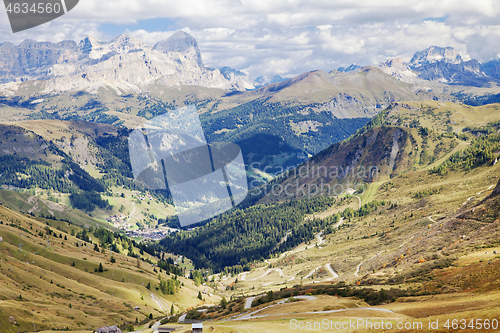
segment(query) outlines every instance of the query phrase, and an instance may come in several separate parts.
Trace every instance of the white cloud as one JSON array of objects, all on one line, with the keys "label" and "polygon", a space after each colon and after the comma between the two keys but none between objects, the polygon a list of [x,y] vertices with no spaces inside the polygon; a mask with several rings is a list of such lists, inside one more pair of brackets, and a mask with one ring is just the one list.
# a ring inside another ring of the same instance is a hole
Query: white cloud
[{"label": "white cloud", "polygon": [[[483,62],[496,58],[500,52],[500,1],[494,0],[352,0],[189,0],[178,2],[159,0],[82,0],[74,10],[57,20],[40,27],[16,34],[10,33],[5,12],[0,12],[0,40],[18,43],[25,38],[56,41],[67,39],[79,40],[89,33],[101,38],[109,37],[99,28],[102,23],[128,24],[154,18],[165,17],[175,21],[177,25],[197,39],[206,65],[213,67],[230,66],[247,72],[254,76],[262,74],[298,74],[305,71],[317,69],[329,70],[354,63],[362,65],[377,63],[396,56],[409,60],[415,52],[433,45],[455,47],[464,59],[475,58]],[[146,43],[152,44],[171,35],[174,31],[145,31],[140,22],[135,30],[127,31]]]}]

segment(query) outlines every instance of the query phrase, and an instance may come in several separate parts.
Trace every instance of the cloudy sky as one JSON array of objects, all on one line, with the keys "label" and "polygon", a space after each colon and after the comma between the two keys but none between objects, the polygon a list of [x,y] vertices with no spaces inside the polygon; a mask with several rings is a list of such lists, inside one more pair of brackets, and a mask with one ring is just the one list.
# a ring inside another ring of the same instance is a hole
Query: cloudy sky
[{"label": "cloudy sky", "polygon": [[79,4],[65,16],[39,27],[13,34],[4,8],[0,8],[0,43],[8,41],[17,44],[25,39],[56,41],[67,39],[78,41],[90,33],[102,40],[109,40],[123,33],[128,33],[149,44],[168,38],[175,30],[182,29],[197,39],[206,65],[212,67],[229,66],[243,71],[254,77],[263,74],[289,76],[316,69],[329,70],[354,63],[361,65],[377,64],[389,58],[400,57],[408,61],[414,53],[432,45],[455,47],[465,60],[473,58],[483,62],[500,58],[500,0],[287,0],[185,0],[181,1],[151,0],[80,0]]}]

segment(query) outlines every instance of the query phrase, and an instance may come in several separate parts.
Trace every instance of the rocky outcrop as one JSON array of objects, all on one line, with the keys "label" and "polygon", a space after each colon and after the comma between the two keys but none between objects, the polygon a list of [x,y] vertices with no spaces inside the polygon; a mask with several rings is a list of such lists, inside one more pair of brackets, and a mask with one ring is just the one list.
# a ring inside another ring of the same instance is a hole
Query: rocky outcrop
[{"label": "rocky outcrop", "polygon": [[255,80],[255,83],[256,87],[262,87],[269,84],[280,82],[286,80],[286,79],[278,75],[270,76],[264,75],[260,75],[262,76],[258,76]]},{"label": "rocky outcrop", "polygon": [[349,72],[357,70],[362,68],[364,66],[360,66],[355,64],[352,64],[346,68],[342,67],[340,67],[336,70],[338,71],[343,72]]},{"label": "rocky outcrop", "polygon": [[481,69],[486,75],[500,79],[500,61],[498,58],[497,60],[493,60],[481,65]]},{"label": "rocky outcrop", "polygon": [[196,40],[184,32],[178,31],[168,39],[158,43],[153,47],[144,43],[129,35],[122,35],[108,42],[99,41],[96,37],[89,35],[78,44],[71,41],[56,43],[25,41],[18,46],[8,43],[0,44],[0,83],[7,83],[0,87],[0,92],[14,94],[23,84],[8,84],[14,81],[19,82],[44,80],[37,85],[37,91],[43,94],[78,90],[82,91],[95,92],[102,87],[110,87],[119,94],[123,91],[147,91],[149,86],[156,84],[166,86],[193,85],[230,90],[245,90],[254,88],[252,81],[246,76],[225,76],[218,70],[204,67]]},{"label": "rocky outcrop", "polygon": [[391,59],[384,62],[379,65],[379,67],[383,72],[396,78],[399,80],[410,83],[415,83],[418,79],[418,75],[414,72],[413,72],[408,63],[404,62],[402,58],[394,58],[396,59]]},{"label": "rocky outcrop", "polygon": [[39,42],[31,40],[26,40],[18,46],[8,43],[4,43],[0,45],[0,82],[6,82],[18,80],[20,81],[29,79],[31,77],[35,76],[43,79],[50,75],[50,68],[55,65],[62,64],[75,63],[78,59],[76,42],[70,41],[64,41],[57,43],[43,42]]},{"label": "rocky outcrop", "polygon": [[451,64],[459,64],[463,62],[462,58],[454,48],[450,47],[445,47],[445,48],[434,46],[432,46],[422,51],[416,52],[412,58],[409,64],[411,68],[415,68],[439,62],[443,62]]},{"label": "rocky outcrop", "polygon": [[481,71],[481,66],[477,60],[472,60],[456,64],[452,64],[441,61],[415,68],[413,69],[418,72],[418,76],[423,79],[433,81],[437,81],[448,84],[456,84],[470,86],[489,86],[490,83],[499,82],[493,78],[489,77]]},{"label": "rocky outcrop", "polygon": [[[440,48],[436,46],[432,46],[422,51],[416,52],[409,63],[405,63],[401,58],[391,59],[380,64],[379,67],[386,73],[402,81],[410,83],[422,82],[420,80],[434,81],[447,84],[473,86],[482,87],[500,84],[500,76],[490,75],[483,71],[483,66],[476,60],[464,61],[458,52],[451,47]],[[492,65],[486,68],[491,68],[490,74],[500,72],[500,67],[497,69]]]},{"label": "rocky outcrop", "polygon": [[194,57],[199,67],[204,67],[202,60],[201,53],[198,47],[197,41],[193,37],[182,31],[178,31],[169,38],[165,40],[158,42],[152,49],[167,53],[172,52],[177,52]]}]

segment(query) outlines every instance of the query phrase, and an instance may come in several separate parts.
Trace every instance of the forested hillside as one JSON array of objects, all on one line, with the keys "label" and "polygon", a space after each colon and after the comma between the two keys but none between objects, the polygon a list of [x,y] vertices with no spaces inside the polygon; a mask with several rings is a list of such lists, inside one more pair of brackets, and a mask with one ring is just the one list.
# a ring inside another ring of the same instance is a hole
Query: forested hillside
[{"label": "forested hillside", "polygon": [[[287,250],[301,242],[314,239],[314,231],[323,229],[328,221],[304,221],[305,215],[322,211],[329,207],[335,202],[335,198],[319,198],[310,200],[292,201],[274,205],[260,205],[242,210],[238,209],[222,215],[212,220],[207,224],[192,231],[184,231],[168,236],[152,247],[156,252],[165,251],[184,255],[192,259],[197,268],[210,267],[216,270],[220,270],[227,266],[231,266],[239,264],[243,266],[250,261],[264,259],[274,252]],[[277,248],[278,243],[289,231],[293,236]]]}]

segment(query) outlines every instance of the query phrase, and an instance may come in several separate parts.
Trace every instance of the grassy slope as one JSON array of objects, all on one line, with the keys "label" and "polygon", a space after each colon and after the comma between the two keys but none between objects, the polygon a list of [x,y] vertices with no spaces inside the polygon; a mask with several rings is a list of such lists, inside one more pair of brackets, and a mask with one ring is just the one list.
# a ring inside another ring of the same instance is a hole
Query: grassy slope
[{"label": "grassy slope", "polygon": [[[93,177],[99,180],[103,175],[95,164],[102,162],[102,155],[108,153],[98,148],[94,141],[99,137],[110,135],[114,136],[118,135],[116,127],[110,125],[79,121],[36,120],[18,122],[14,125],[0,124],[0,154],[6,154],[16,148],[17,156],[44,160],[57,167],[61,165],[61,157],[44,148],[49,142],[53,142]],[[112,210],[98,209],[89,214],[71,209],[68,195],[52,191],[52,195],[59,199],[60,204],[56,204],[48,200],[47,190],[41,195],[42,190],[37,189],[37,197],[47,201],[33,207],[33,200],[39,201],[26,194],[16,194],[9,192],[0,192],[0,196],[10,208],[27,212],[31,210],[36,215],[51,213],[58,218],[74,221],[80,224],[92,225],[99,224],[104,225],[106,218],[112,215],[122,214],[118,211],[122,203],[131,213],[135,205],[135,210],[130,222],[134,224],[139,221],[155,224],[147,215],[152,214],[159,218],[173,214],[173,206],[163,204],[157,201],[135,203],[131,198],[132,191],[119,187],[114,187],[110,190],[116,193],[126,193],[128,200],[120,197],[103,195],[103,200],[109,200],[110,204],[114,206]]]},{"label": "grassy slope", "polygon": [[[316,247],[315,242],[298,246],[297,251],[254,265],[252,271],[238,278],[233,295],[255,295],[285,287],[290,288],[299,283],[323,283],[334,280],[379,289],[398,288],[443,293],[439,295],[400,298],[397,302],[379,306],[394,311],[394,324],[397,316],[403,321],[434,320],[439,319],[442,328],[447,319],[476,318],[495,319],[500,307],[499,278],[500,256],[492,251],[500,252],[499,197],[488,197],[500,179],[500,165],[486,165],[468,172],[455,171],[443,176],[428,173],[429,165],[437,165],[436,161],[423,163],[415,157],[414,164],[406,171],[372,184],[362,196],[363,201],[385,200],[394,204],[380,207],[369,215],[344,222],[348,227],[338,229],[335,234],[326,236],[323,245]],[[459,133],[463,127],[500,119],[497,105],[472,108],[461,105],[425,102],[425,114],[418,113],[421,125],[432,129],[433,133],[422,148],[423,138],[418,136],[417,129],[410,129],[418,140],[419,151],[431,147],[433,151],[440,142],[437,137],[451,120],[453,129]],[[287,331],[290,318],[301,318],[305,320],[349,320],[350,314],[304,314],[305,310],[299,306],[297,313],[273,317],[268,317],[242,323],[226,322],[212,325],[215,332],[224,332],[224,326],[256,333],[264,327],[270,332]],[[421,102],[410,103],[389,115],[387,120],[397,122],[399,111],[411,121],[409,114],[416,115]],[[437,193],[420,199],[413,196],[417,191],[437,189]],[[228,286],[235,282],[235,277],[223,277],[218,283]],[[335,279],[326,269],[327,262],[340,275]],[[269,267],[282,269],[284,278],[275,271],[263,276]],[[271,310],[276,313],[287,313],[285,306],[278,305]],[[448,149],[441,153],[441,161],[456,150]],[[309,307],[320,306],[324,301],[311,301]],[[366,313],[360,317],[382,318],[376,314],[370,315]],[[326,212],[316,217],[322,218],[331,215]],[[344,209],[353,203],[347,200]],[[464,143],[458,142],[458,147],[466,147]],[[333,213],[342,207],[332,207]],[[314,274],[309,273],[318,267]]]},{"label": "grassy slope", "polygon": [[[324,183],[325,196],[329,185],[332,193],[336,194],[364,182],[368,182],[368,193],[362,194],[363,204],[374,198],[374,190],[383,183],[398,175],[411,171],[428,170],[445,160],[452,154],[466,147],[469,143],[456,138],[448,133],[460,133],[465,127],[475,125],[484,125],[488,122],[500,120],[499,104],[495,104],[476,107],[448,102],[425,101],[423,102],[403,102],[393,103],[386,111],[375,118],[376,126],[370,123],[349,139],[331,146],[313,157],[295,172],[277,181],[283,188],[287,186],[293,198],[300,198],[304,196],[300,189],[311,187],[311,193],[315,194],[315,184],[320,188]],[[290,199],[290,194],[285,199],[285,191],[280,195],[274,195],[269,188],[267,193],[271,193],[259,202],[266,203]],[[425,135],[421,133],[418,126],[428,128],[431,134]],[[374,166],[379,172],[370,177],[366,170],[373,170]],[[394,159],[390,159],[393,149],[397,154]],[[337,178],[345,169],[350,171]]]},{"label": "grassy slope", "polygon": [[[128,322],[143,321],[151,312],[155,318],[169,312],[172,304],[177,311],[182,310],[201,303],[196,297],[200,288],[195,287],[191,281],[179,276],[185,286],[175,295],[164,295],[154,289],[150,291],[144,287],[149,281],[153,287],[159,284],[158,276],[164,279],[172,278],[164,273],[155,273],[149,264],[141,261],[139,269],[137,260],[120,254],[114,254],[117,263],[112,264],[108,253],[104,254],[93,251],[92,247],[80,249],[76,246],[77,239],[65,231],[75,227],[47,220],[54,226],[59,226],[63,231],[52,229],[68,238],[67,242],[57,237],[50,237],[50,249],[46,245],[46,239],[38,237],[38,231],[43,231],[46,224],[14,212],[0,205],[0,219],[5,223],[0,225],[0,229],[3,240],[0,244],[0,323],[3,332],[17,332],[18,327],[9,322],[9,317],[13,317],[23,332],[29,330],[34,319],[38,330],[45,328],[61,329],[67,327],[74,329],[82,329],[90,324],[94,328],[110,324],[121,324]],[[164,301],[164,309],[150,298],[151,292]],[[102,273],[94,273],[100,262],[106,270]],[[12,222],[29,231],[27,232],[5,224]],[[208,302],[217,301],[217,297],[207,298]],[[139,312],[132,309],[136,306],[140,306]],[[21,253],[18,244],[23,244]]]}]

